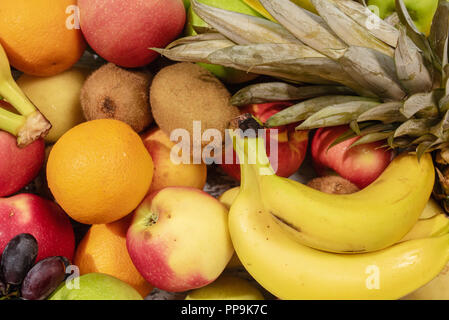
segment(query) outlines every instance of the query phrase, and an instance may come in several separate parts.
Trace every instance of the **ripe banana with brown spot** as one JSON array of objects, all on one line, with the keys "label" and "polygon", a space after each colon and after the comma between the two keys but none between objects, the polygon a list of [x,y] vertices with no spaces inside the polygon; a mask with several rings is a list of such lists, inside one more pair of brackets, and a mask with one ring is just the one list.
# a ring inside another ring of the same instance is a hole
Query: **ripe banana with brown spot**
[{"label": "ripe banana with brown spot", "polygon": [[377,180],[367,187],[359,192],[347,195],[336,195],[323,193],[295,181],[272,174],[258,174],[259,186],[264,209],[286,225],[296,231],[296,239],[307,246],[326,251],[341,253],[353,253],[370,252],[386,248],[399,241],[409,232],[418,220],[426,205],[429,200],[433,187],[435,176],[433,163],[430,154],[425,154],[419,162],[416,155],[406,155],[397,156]]},{"label": "ripe banana with brown spot", "polygon": [[[263,195],[258,187],[258,178],[256,172],[261,169],[242,160],[242,183],[239,194],[231,207],[229,218],[229,224],[232,240],[239,259],[255,280],[271,293],[281,299],[398,299],[416,290],[437,276],[449,260],[449,234],[438,237],[406,241],[376,252],[357,254],[336,254],[313,249],[299,243],[292,238],[276,223],[274,218],[261,203]],[[237,139],[237,149],[240,159],[245,159],[244,144],[247,143],[249,151],[255,149],[256,138]]]}]

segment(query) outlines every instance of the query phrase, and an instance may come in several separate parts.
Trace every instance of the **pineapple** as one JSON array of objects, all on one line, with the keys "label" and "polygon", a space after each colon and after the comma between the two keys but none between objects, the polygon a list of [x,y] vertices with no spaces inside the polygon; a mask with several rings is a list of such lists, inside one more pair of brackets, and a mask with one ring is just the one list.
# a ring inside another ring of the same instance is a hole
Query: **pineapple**
[{"label": "pineapple", "polygon": [[276,114],[264,124],[269,127],[298,123],[297,130],[308,130],[324,127],[348,124],[350,129],[333,143],[357,136],[362,137],[354,144],[360,144],[378,141],[386,141],[385,146],[403,152],[416,152],[418,157],[427,152],[434,152],[439,182],[435,188],[435,194],[444,204],[449,213],[449,65],[448,60],[449,26],[449,2],[441,1],[435,15],[429,37],[425,35],[416,28],[402,0],[396,0],[397,13],[385,20],[380,19],[364,5],[364,1],[340,0],[310,0],[318,15],[299,7],[289,0],[259,0],[277,22],[207,6],[192,0],[192,6],[196,13],[211,26],[206,33],[177,40],[164,49],[153,49],[170,59],[179,61],[211,63],[273,77],[275,81],[252,85],[241,90],[234,95],[231,102],[238,106],[254,103],[291,100],[300,102]]}]

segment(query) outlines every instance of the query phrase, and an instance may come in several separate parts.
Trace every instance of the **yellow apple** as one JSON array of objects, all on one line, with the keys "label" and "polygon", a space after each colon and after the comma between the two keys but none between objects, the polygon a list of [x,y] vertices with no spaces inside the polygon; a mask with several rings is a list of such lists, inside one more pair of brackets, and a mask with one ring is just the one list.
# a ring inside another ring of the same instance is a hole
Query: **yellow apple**
[{"label": "yellow apple", "polygon": [[223,271],[230,260],[234,252],[228,228],[228,209],[216,199],[204,192],[195,188],[177,187],[169,187],[154,193],[147,197],[135,211],[133,220],[127,234],[127,248],[133,262],[140,274],[151,284],[155,287],[170,292],[182,292],[199,288],[208,285],[217,279]]},{"label": "yellow apple", "polygon": [[193,291],[188,294],[185,300],[264,300],[263,296],[258,289],[251,285],[249,281],[237,277],[224,275],[215,281],[207,286]]},{"label": "yellow apple", "polygon": [[33,103],[52,124],[52,128],[49,133],[45,138],[47,142],[55,142],[67,131],[78,124],[84,121],[84,119],[80,103],[80,92],[88,73],[87,69],[73,68],[72,69],[51,77],[38,77],[24,74],[17,81],[18,85]]},{"label": "yellow apple", "polygon": [[191,164],[175,164],[171,159],[171,154],[172,150],[175,145],[165,133],[160,128],[155,128],[142,135],[142,139],[154,162],[154,171],[152,183],[148,192],[149,193],[169,187],[191,187],[203,190],[206,183],[207,175],[207,167],[204,163],[198,164],[189,163]]}]

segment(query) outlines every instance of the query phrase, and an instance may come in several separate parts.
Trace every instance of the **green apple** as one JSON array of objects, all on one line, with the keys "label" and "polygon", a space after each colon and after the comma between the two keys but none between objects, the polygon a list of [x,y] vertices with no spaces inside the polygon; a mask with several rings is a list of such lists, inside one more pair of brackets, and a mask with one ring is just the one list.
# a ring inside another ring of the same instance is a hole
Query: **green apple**
[{"label": "green apple", "polygon": [[74,287],[75,282],[73,279],[71,284],[74,288],[69,288],[64,281],[51,295],[47,300],[142,300],[142,296],[132,287],[128,284],[116,278],[109,275],[98,273],[90,273],[81,276],[74,280],[79,280],[79,288]]},{"label": "green apple", "polygon": [[260,291],[253,286],[246,280],[232,276],[221,276],[214,282],[204,287],[190,292],[184,300],[264,300],[264,298]]},{"label": "green apple", "polygon": [[[248,82],[256,78],[258,75],[221,66],[201,63],[201,65],[210,71],[221,80],[231,84]],[[247,5],[241,0],[197,0],[201,3],[223,9],[237,12],[258,17],[264,17]],[[189,36],[198,34],[195,31],[194,27],[206,27],[207,23],[203,20],[193,11],[192,6],[188,10],[186,29],[185,33]]]},{"label": "green apple", "polygon": [[[404,0],[406,6],[410,14],[418,29],[425,34],[428,35],[430,31],[432,20],[438,6],[438,0]],[[373,12],[378,13],[383,20],[395,11],[395,0],[368,0],[367,4]]]},{"label": "green apple", "polygon": [[87,69],[73,68],[72,69],[51,77],[38,77],[24,74],[17,80],[17,84],[33,103],[50,122],[52,124],[52,128],[46,137],[46,141],[51,143],[56,141],[68,130],[82,122],[85,121],[80,103],[80,91],[87,77],[88,73]]}]

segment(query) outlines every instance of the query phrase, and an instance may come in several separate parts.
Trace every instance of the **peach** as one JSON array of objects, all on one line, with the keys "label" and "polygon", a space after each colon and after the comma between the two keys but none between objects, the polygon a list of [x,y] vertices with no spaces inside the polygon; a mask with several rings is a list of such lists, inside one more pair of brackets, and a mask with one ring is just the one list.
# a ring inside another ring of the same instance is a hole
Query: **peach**
[{"label": "peach", "polygon": [[203,189],[206,183],[207,173],[207,167],[204,163],[200,164],[176,164],[171,161],[170,154],[172,149],[175,145],[163,131],[158,128],[154,128],[142,136],[143,141],[153,160],[154,164],[154,171],[152,183],[150,187],[149,193],[168,187],[190,187],[199,189]]},{"label": "peach", "polygon": [[148,64],[157,58],[159,54],[149,49],[153,47],[162,48],[177,37],[183,30],[186,18],[186,11],[182,0],[135,0],[121,1],[99,0],[77,0],[80,12],[80,27],[87,41],[94,51],[108,61],[123,67],[140,67]]},{"label": "peach", "polygon": [[133,263],[144,278],[155,287],[170,292],[182,292],[202,287],[212,283],[224,271],[234,252],[228,228],[228,209],[216,199],[204,192],[195,188],[175,187],[169,187],[154,193],[147,197],[136,210],[130,227],[127,233],[127,248]]}]

